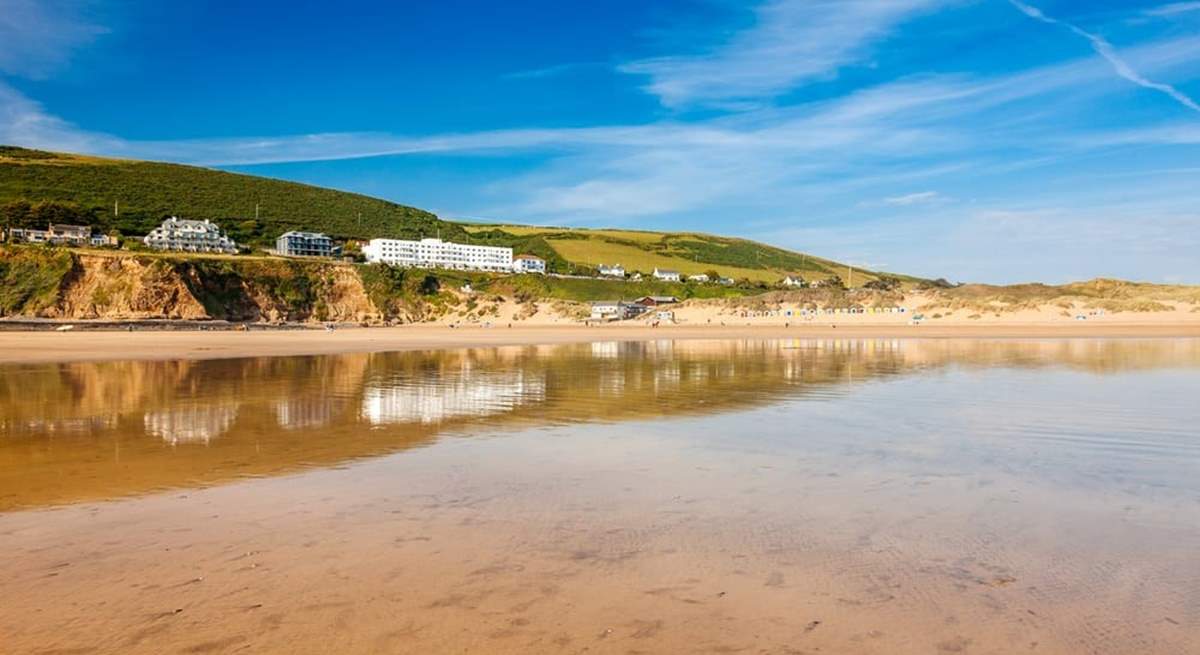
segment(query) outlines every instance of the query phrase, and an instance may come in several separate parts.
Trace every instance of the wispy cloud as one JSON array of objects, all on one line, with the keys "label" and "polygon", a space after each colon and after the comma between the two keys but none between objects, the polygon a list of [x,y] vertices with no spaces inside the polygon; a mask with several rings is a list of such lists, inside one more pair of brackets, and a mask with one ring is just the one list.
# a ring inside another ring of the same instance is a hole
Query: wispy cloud
[{"label": "wispy cloud", "polygon": [[777,96],[803,83],[832,76],[842,67],[859,61],[869,53],[871,44],[887,36],[901,23],[919,12],[942,3],[937,0],[771,0],[757,10],[755,27],[736,34],[726,43],[706,54],[687,56],[669,56],[634,61],[619,67],[625,73],[648,76],[650,80],[644,88],[668,107],[679,107],[691,104],[735,103]]},{"label": "wispy cloud", "polygon": [[561,63],[560,64],[538,68],[515,71],[504,74],[501,78],[518,80],[525,79],[541,79],[551,77],[555,77],[573,72],[582,69],[596,66],[599,64],[587,62]]},{"label": "wispy cloud", "polygon": [[0,80],[0,143],[63,151],[119,155],[126,145],[123,140],[107,135],[86,131],[47,112],[41,104],[28,98],[11,86]]},{"label": "wispy cloud", "polygon": [[11,75],[40,79],[52,74],[66,64],[74,52],[108,31],[105,27],[95,24],[86,15],[87,4],[82,2],[45,2],[38,0],[3,0],[0,4],[0,72]]},{"label": "wispy cloud", "polygon": [[1194,1],[1176,2],[1163,5],[1146,10],[1144,14],[1151,16],[1166,17],[1193,12],[1200,12],[1200,2]]},{"label": "wispy cloud", "polygon": [[1089,41],[1093,49],[1107,61],[1119,76],[1140,86],[1164,93],[1189,109],[1200,113],[1200,105],[1191,98],[1171,85],[1150,80],[1139,73],[1122,58],[1108,41],[1073,24],[1050,17],[1036,7],[1024,3],[1019,0],[1009,0],[1011,4],[1027,16],[1047,24],[1065,27],[1075,34]]},{"label": "wispy cloud", "polygon": [[942,195],[935,191],[924,191],[885,198],[883,202],[888,205],[897,206],[907,206],[934,203],[945,199]]}]

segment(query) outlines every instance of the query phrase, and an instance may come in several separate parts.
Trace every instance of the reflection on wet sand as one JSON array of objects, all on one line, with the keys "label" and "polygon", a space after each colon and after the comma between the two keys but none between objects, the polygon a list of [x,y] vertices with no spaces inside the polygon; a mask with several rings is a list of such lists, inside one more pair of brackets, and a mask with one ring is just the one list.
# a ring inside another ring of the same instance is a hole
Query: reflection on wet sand
[{"label": "reflection on wet sand", "polygon": [[858,340],[596,342],[591,344],[514,347],[452,351],[193,361],[84,363],[0,367],[0,510],[125,495],[324,465],[429,443],[441,433],[535,422],[551,424],[714,413],[768,403],[787,396],[838,394],[875,378],[952,367],[1064,367],[1101,373],[1170,366],[1196,366],[1200,352],[1195,340],[910,341]]},{"label": "reflection on wet sand", "polygon": [[22,599],[0,611],[0,652],[588,652],[1190,654],[1200,652],[1200,445],[1195,436],[1194,391],[1200,378],[1200,340],[598,342],[594,344],[293,358],[0,367],[0,587],[0,596]]}]

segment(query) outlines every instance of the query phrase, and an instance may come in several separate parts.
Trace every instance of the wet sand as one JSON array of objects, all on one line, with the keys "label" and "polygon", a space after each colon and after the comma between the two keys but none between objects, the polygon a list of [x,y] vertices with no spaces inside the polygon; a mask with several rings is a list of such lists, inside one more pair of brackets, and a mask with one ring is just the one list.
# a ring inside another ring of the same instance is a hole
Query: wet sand
[{"label": "wet sand", "polygon": [[1200,497],[1195,475],[1200,449],[1190,425],[1200,364],[1200,341],[1194,339],[685,341],[619,342],[611,339],[590,344],[320,357],[6,365],[0,373],[0,653],[740,653],[1192,655],[1200,650]]},{"label": "wet sand", "polygon": [[0,522],[6,556],[0,582],[9,599],[1,623],[7,652],[251,653],[852,653],[894,655],[931,653],[1185,655],[1200,647],[1194,531],[1171,521],[1189,503],[1156,501],[1125,510],[1128,529],[1112,531],[1113,502],[1130,502],[1119,494],[1068,492],[989,472],[986,487],[968,477],[891,469],[886,476],[838,468],[819,458],[790,462],[768,455],[686,452],[688,431],[630,424],[640,443],[618,440],[596,427],[556,440],[541,430],[457,442],[335,469],[122,502],[8,514]]},{"label": "wet sand", "polygon": [[1123,338],[1200,337],[1200,322],[1173,325],[1129,323],[1090,324],[1062,322],[1056,324],[952,325],[864,325],[798,324],[787,326],[663,326],[655,329],[644,325],[475,327],[415,326],[384,328],[350,328],[327,332],[320,329],[240,332],[218,331],[138,332],[0,332],[0,363],[68,361],[195,359],[398,351],[487,346],[554,344],[615,340],[700,339],[855,338]]}]

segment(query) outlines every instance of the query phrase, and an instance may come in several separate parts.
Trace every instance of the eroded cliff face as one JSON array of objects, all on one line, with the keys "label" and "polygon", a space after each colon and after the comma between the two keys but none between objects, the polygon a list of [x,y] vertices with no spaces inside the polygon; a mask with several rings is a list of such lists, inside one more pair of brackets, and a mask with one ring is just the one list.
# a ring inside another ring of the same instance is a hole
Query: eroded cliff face
[{"label": "eroded cliff face", "polygon": [[72,269],[65,278],[60,289],[58,302],[42,311],[41,316],[49,318],[88,319],[186,319],[196,320],[212,318],[201,303],[194,297],[178,274],[168,263],[161,260],[141,261],[134,258],[89,256],[76,256]]},{"label": "eroded cliff face", "polygon": [[41,249],[0,248],[0,284],[9,288],[8,294],[0,294],[0,316],[66,319],[136,320],[143,319],[221,320],[263,322],[345,322],[372,323],[406,319],[380,310],[366,293],[358,267],[322,261],[247,259],[164,258],[129,253],[91,254]]}]

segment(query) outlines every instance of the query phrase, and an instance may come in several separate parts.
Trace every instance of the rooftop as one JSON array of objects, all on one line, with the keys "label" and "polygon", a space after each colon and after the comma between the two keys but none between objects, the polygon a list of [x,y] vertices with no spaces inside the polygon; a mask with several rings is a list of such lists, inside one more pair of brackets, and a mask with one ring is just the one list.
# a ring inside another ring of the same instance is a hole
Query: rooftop
[{"label": "rooftop", "polygon": [[298,231],[289,231],[280,236],[286,237],[291,236],[296,236],[306,238],[329,238],[326,234],[321,233]]}]

